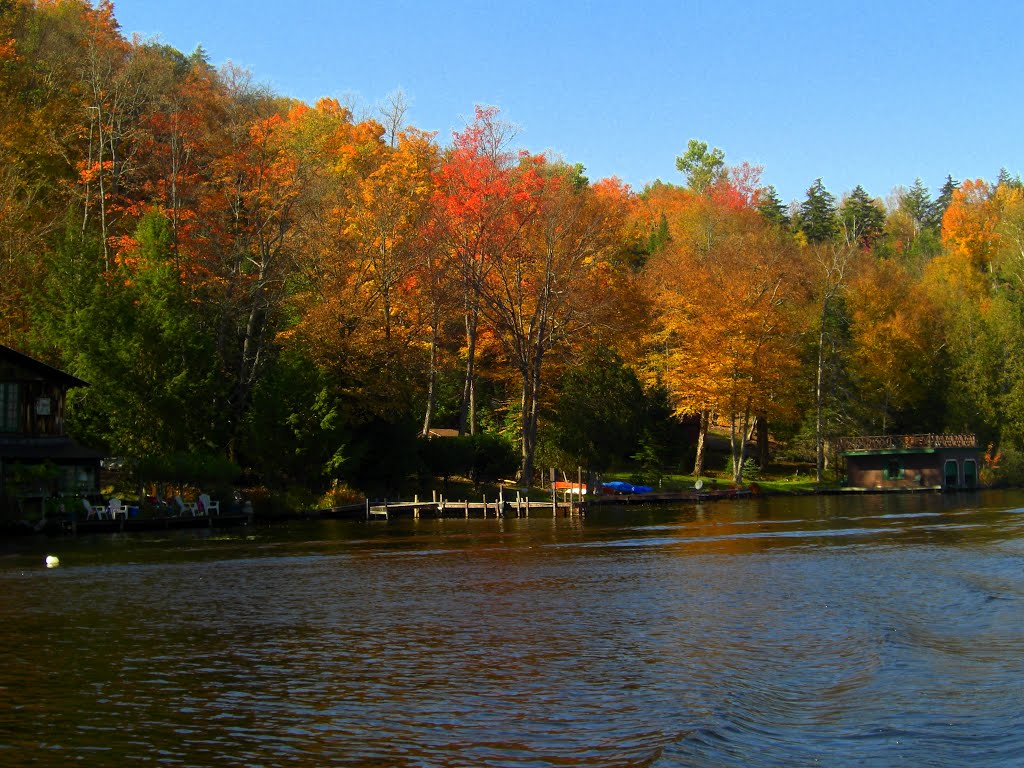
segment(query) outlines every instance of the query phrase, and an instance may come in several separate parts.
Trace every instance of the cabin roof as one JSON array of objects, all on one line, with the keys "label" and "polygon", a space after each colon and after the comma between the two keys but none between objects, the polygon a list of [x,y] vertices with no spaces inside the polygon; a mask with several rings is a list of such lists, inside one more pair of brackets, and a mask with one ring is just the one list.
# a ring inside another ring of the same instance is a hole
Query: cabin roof
[{"label": "cabin roof", "polygon": [[66,387],[89,386],[87,382],[19,351],[7,346],[0,344],[0,361],[4,361],[23,369],[31,372],[40,379],[56,382]]},{"label": "cabin roof", "polygon": [[9,440],[0,438],[0,460],[31,461],[45,460],[56,461],[97,461],[103,458],[105,454],[84,446],[69,438],[57,438],[55,439],[17,439]]}]

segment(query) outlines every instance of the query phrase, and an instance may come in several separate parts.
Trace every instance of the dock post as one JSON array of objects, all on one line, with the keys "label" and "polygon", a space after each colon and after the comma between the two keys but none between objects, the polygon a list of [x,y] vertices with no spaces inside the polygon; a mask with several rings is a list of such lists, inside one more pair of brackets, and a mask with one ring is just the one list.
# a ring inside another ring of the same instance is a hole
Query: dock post
[{"label": "dock post", "polygon": [[368,496],[365,501],[366,513],[366,520],[369,521],[371,516],[370,509],[370,501]]},{"label": "dock post", "polygon": [[551,483],[551,495],[553,515],[557,517],[557,501],[555,485],[556,469],[552,467],[550,471]]},{"label": "dock post", "polygon": [[585,500],[584,497],[585,492],[584,492],[582,484],[582,468],[578,465],[577,472],[577,485],[579,496],[577,507],[579,514],[583,514]]},{"label": "dock post", "polygon": [[487,517],[487,507],[486,494],[482,494],[482,498],[483,516],[485,520]]},{"label": "dock post", "polygon": [[468,519],[470,515],[469,514],[469,504],[468,497],[467,497],[464,502],[464,508],[465,518]]}]

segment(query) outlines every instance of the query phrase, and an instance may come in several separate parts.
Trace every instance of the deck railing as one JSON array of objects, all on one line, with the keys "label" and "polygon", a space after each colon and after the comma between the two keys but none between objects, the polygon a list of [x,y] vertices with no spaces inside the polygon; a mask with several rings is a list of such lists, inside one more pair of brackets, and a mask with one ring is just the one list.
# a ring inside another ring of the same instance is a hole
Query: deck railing
[{"label": "deck railing", "polygon": [[930,434],[843,437],[837,439],[835,444],[838,452],[842,453],[854,451],[887,450],[922,448],[928,449],[949,448],[977,448],[977,439],[975,434]]}]

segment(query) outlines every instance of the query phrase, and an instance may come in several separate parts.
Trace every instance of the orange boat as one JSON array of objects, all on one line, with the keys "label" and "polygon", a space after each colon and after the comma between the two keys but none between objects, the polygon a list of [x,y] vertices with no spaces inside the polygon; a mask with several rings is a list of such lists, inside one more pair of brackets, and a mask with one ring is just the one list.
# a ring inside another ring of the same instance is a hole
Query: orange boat
[{"label": "orange boat", "polygon": [[558,492],[567,494],[584,495],[587,493],[587,488],[586,484],[581,484],[574,482],[556,481],[553,485],[554,489]]}]

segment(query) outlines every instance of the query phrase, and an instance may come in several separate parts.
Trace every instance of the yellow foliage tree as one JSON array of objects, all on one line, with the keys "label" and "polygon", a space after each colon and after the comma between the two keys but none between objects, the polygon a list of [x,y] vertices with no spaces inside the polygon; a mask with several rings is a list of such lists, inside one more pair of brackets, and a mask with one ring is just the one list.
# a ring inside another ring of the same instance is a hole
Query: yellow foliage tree
[{"label": "yellow foliage tree", "polygon": [[868,401],[877,404],[881,417],[881,432],[886,433],[890,413],[918,402],[927,394],[926,386],[942,346],[940,325],[935,307],[924,286],[913,278],[906,266],[894,260],[869,260],[860,265],[847,293],[852,315],[853,367]]},{"label": "yellow foliage tree", "polygon": [[[747,436],[755,413],[766,417],[787,407],[787,398],[781,396],[794,379],[799,364],[793,339],[795,298],[799,272],[793,244],[750,209],[726,206],[705,196],[693,196],[684,214],[670,223],[673,243],[650,260],[646,273],[659,318],[651,342],[653,370],[668,389],[678,415],[701,415],[703,433],[712,414],[729,417],[734,481],[741,482]],[[703,458],[700,444],[694,474],[703,473]]]}]

